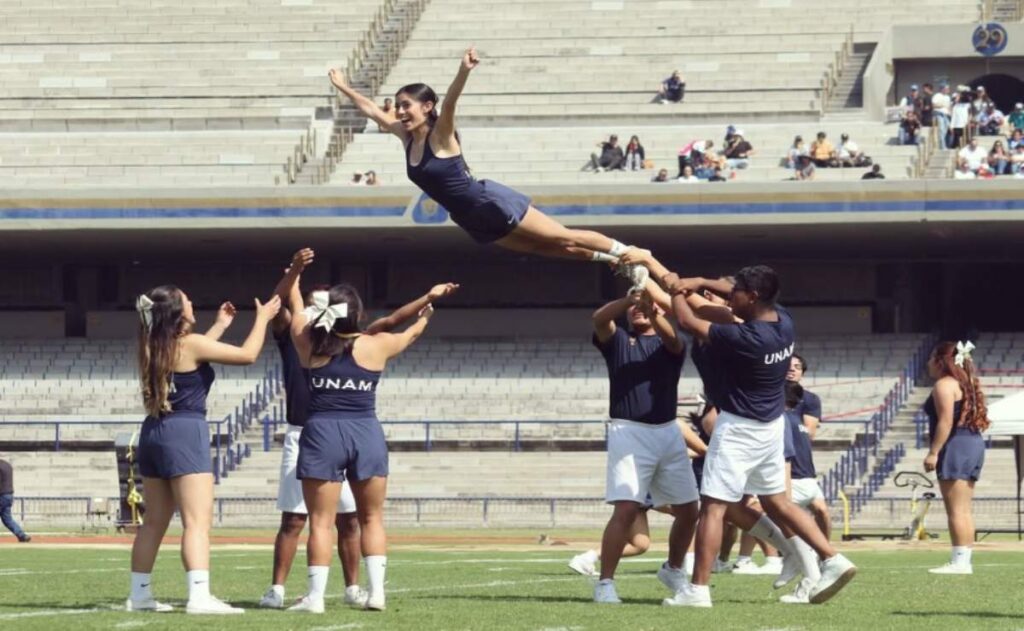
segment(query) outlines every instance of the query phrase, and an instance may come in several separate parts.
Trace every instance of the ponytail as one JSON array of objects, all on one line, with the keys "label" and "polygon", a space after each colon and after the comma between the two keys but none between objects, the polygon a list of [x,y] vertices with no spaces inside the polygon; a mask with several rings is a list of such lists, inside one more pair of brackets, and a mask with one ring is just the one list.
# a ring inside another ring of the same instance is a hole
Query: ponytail
[{"label": "ponytail", "polygon": [[180,336],[189,331],[190,325],[183,317],[183,307],[182,292],[174,286],[166,285],[152,289],[139,297],[136,304],[140,317],[138,333],[138,363],[141,393],[146,414],[151,417],[159,418],[171,411],[169,399],[174,366],[178,357]]}]

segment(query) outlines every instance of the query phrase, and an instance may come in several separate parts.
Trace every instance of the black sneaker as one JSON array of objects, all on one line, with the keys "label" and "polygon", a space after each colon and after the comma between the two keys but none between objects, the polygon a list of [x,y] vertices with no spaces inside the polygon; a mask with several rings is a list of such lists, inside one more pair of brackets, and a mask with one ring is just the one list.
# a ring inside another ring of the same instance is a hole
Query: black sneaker
[{"label": "black sneaker", "polygon": [[28,543],[32,541],[32,537],[26,534],[21,537],[19,537],[19,542],[22,543]]}]

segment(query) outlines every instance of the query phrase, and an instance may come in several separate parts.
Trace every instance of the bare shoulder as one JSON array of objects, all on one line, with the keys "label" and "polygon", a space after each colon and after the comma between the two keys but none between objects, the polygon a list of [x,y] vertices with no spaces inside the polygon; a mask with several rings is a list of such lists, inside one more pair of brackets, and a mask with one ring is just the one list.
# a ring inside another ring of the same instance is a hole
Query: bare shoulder
[{"label": "bare shoulder", "polygon": [[936,381],[934,388],[935,395],[956,398],[962,396],[961,386],[953,376],[944,376]]}]

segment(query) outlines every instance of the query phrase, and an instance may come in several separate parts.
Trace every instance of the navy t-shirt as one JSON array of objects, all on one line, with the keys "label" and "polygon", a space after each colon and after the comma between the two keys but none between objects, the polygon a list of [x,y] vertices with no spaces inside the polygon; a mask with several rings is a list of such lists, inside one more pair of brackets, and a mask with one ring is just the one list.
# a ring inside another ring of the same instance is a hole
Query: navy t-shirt
[{"label": "navy t-shirt", "polygon": [[659,424],[675,420],[677,415],[678,385],[686,352],[674,354],[667,349],[658,335],[632,336],[619,326],[611,338],[602,344],[595,333],[592,340],[605,359],[610,379],[610,398],[609,417],[653,424]]},{"label": "navy t-shirt", "polygon": [[804,424],[802,415],[796,409],[785,411],[784,415],[787,423],[785,438],[785,459],[791,463],[791,478],[796,479],[816,478],[816,474],[813,461],[811,442],[809,432]]},{"label": "navy t-shirt", "polygon": [[763,422],[771,422],[782,416],[784,409],[784,383],[794,349],[795,332],[791,316],[783,307],[777,307],[779,322],[755,321],[738,324],[712,324],[709,333],[711,348],[722,364],[721,397],[716,403],[721,410],[743,417]]},{"label": "navy t-shirt", "polygon": [[691,358],[702,382],[705,398],[708,405],[717,406],[718,400],[722,397],[721,390],[722,379],[721,374],[722,370],[718,355],[712,352],[711,344],[695,342],[691,351]]},{"label": "navy t-shirt", "polygon": [[814,417],[821,420],[822,416],[822,406],[820,398],[812,392],[805,389],[803,397],[795,409],[801,416],[805,415]]},{"label": "navy t-shirt", "polygon": [[286,330],[283,334],[279,335],[275,332],[274,336],[281,358],[286,404],[286,420],[288,424],[303,427],[309,415],[310,392],[309,387],[308,370],[302,367],[289,331]]}]

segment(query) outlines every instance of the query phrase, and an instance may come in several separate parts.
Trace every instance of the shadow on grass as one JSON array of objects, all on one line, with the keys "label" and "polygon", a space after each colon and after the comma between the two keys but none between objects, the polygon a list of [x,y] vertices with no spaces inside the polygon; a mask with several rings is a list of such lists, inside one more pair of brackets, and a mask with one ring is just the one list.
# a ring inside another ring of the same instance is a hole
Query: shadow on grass
[{"label": "shadow on grass", "polygon": [[890,615],[917,618],[963,617],[980,618],[1018,620],[1024,620],[1024,614],[1011,614],[986,611],[893,611]]}]

